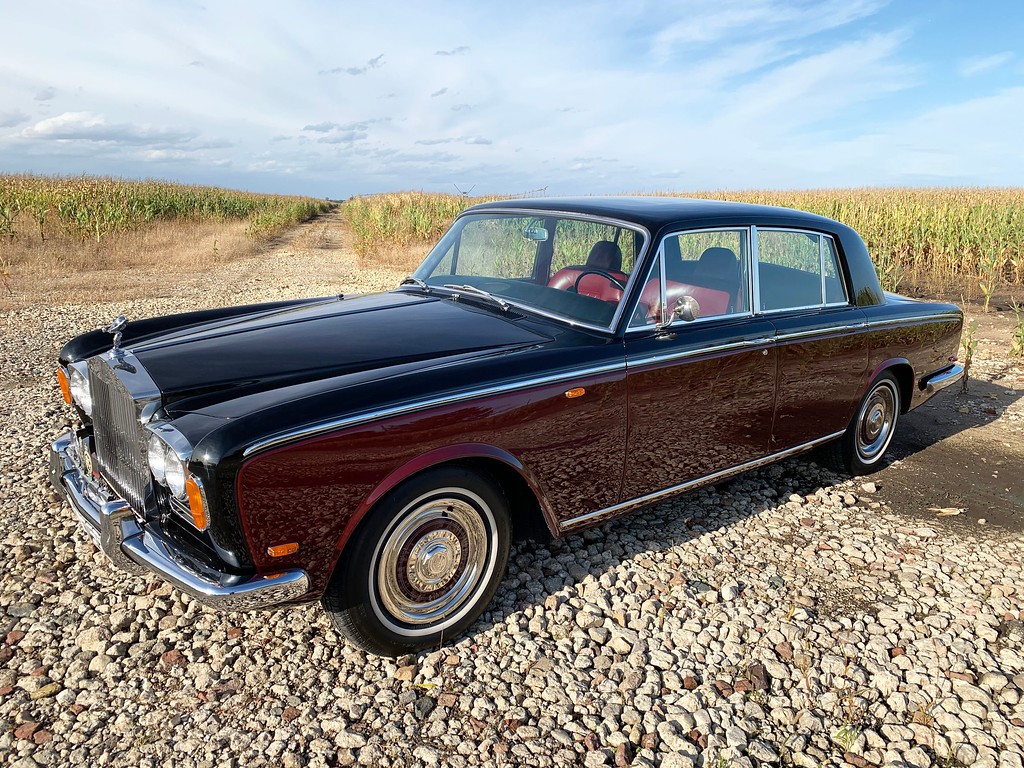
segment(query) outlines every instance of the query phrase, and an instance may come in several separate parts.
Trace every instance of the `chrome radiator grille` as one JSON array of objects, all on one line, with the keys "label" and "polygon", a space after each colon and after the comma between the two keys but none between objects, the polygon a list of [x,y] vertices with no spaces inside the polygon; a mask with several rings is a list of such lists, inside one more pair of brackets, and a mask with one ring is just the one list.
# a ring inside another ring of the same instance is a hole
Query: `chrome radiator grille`
[{"label": "chrome radiator grille", "polygon": [[97,460],[103,476],[118,493],[138,512],[143,512],[146,488],[149,482],[149,473],[145,450],[145,433],[140,423],[135,401],[110,365],[103,358],[93,357],[88,362],[89,381],[93,402],[92,416]]}]

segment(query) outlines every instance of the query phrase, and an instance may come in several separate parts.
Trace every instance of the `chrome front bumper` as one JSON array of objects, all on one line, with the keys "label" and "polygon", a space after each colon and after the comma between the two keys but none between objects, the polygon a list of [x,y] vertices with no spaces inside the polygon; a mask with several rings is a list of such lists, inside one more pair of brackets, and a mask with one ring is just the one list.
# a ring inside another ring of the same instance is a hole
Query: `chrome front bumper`
[{"label": "chrome front bumper", "polygon": [[143,524],[125,500],[115,497],[103,481],[89,476],[83,471],[74,434],[67,432],[51,445],[50,481],[57,492],[66,497],[92,539],[117,566],[131,573],[153,572],[206,605],[223,610],[243,610],[264,608],[297,600],[309,590],[309,580],[305,570],[288,570],[277,574],[242,577],[224,573],[214,577],[196,567]]}]

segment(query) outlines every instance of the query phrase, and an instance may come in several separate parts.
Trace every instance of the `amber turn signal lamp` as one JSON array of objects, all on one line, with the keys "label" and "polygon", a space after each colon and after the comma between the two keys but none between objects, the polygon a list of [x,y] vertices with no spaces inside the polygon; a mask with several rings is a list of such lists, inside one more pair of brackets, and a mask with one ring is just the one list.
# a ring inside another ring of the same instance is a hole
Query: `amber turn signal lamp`
[{"label": "amber turn signal lamp", "polygon": [[68,404],[72,404],[72,398],[68,376],[62,367],[57,370],[57,376],[60,388],[64,401]]},{"label": "amber turn signal lamp", "polygon": [[186,492],[190,510],[195,527],[199,530],[206,530],[208,522],[201,489],[195,478],[189,476],[186,482]]},{"label": "amber turn signal lamp", "polygon": [[583,396],[586,392],[585,388],[581,387],[577,387],[569,390],[565,392],[565,396],[570,399],[577,398]]},{"label": "amber turn signal lamp", "polygon": [[298,551],[299,548],[299,544],[295,542],[283,544],[268,547],[267,552],[270,557],[280,557],[292,554]]}]

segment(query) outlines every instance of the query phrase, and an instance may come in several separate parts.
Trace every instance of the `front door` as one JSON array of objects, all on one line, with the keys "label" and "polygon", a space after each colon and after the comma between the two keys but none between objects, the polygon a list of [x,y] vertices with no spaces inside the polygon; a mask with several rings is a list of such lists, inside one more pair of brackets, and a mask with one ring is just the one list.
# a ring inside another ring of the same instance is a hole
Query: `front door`
[{"label": "front door", "polygon": [[[665,238],[626,337],[628,416],[627,456],[622,499],[626,502],[693,482],[763,457],[768,451],[775,400],[776,370],[775,331],[771,321],[752,316],[749,235],[746,227],[682,233]],[[691,321],[677,318],[666,328],[657,328],[681,299],[696,307],[699,318]]]}]

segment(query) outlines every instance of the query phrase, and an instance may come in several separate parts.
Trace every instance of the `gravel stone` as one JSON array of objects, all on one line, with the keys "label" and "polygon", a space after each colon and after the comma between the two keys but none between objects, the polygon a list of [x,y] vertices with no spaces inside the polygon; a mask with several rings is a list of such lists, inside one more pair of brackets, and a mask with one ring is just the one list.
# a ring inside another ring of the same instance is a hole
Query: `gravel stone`
[{"label": "gravel stone", "polygon": [[[0,746],[6,765],[137,765],[146,768],[324,768],[331,765],[555,767],[622,764],[676,768],[771,765],[942,765],[949,755],[961,765],[1017,768],[1024,745],[1024,538],[1018,531],[890,507],[883,481],[846,480],[802,457],[771,465],[557,542],[516,542],[494,603],[468,632],[433,650],[395,660],[370,657],[343,642],[316,604],[282,611],[224,614],[207,609],[153,577],[120,573],[95,548],[68,506],[49,491],[45,458],[48,443],[73,420],[53,385],[53,362],[65,340],[123,313],[130,319],[228,304],[380,289],[395,285],[405,273],[362,269],[349,251],[308,246],[284,239],[258,258],[212,264],[201,276],[173,275],[154,298],[82,303],[13,304],[0,325],[0,537],[7,554],[0,594]],[[972,372],[1006,382],[1024,378],[1010,360],[978,357]],[[958,418],[963,398],[944,391],[926,406],[927,418]],[[847,749],[832,739],[854,714],[868,724]],[[340,244],[349,235],[330,217],[304,227]],[[1003,417],[1024,428],[1023,398],[1006,407]]]}]

